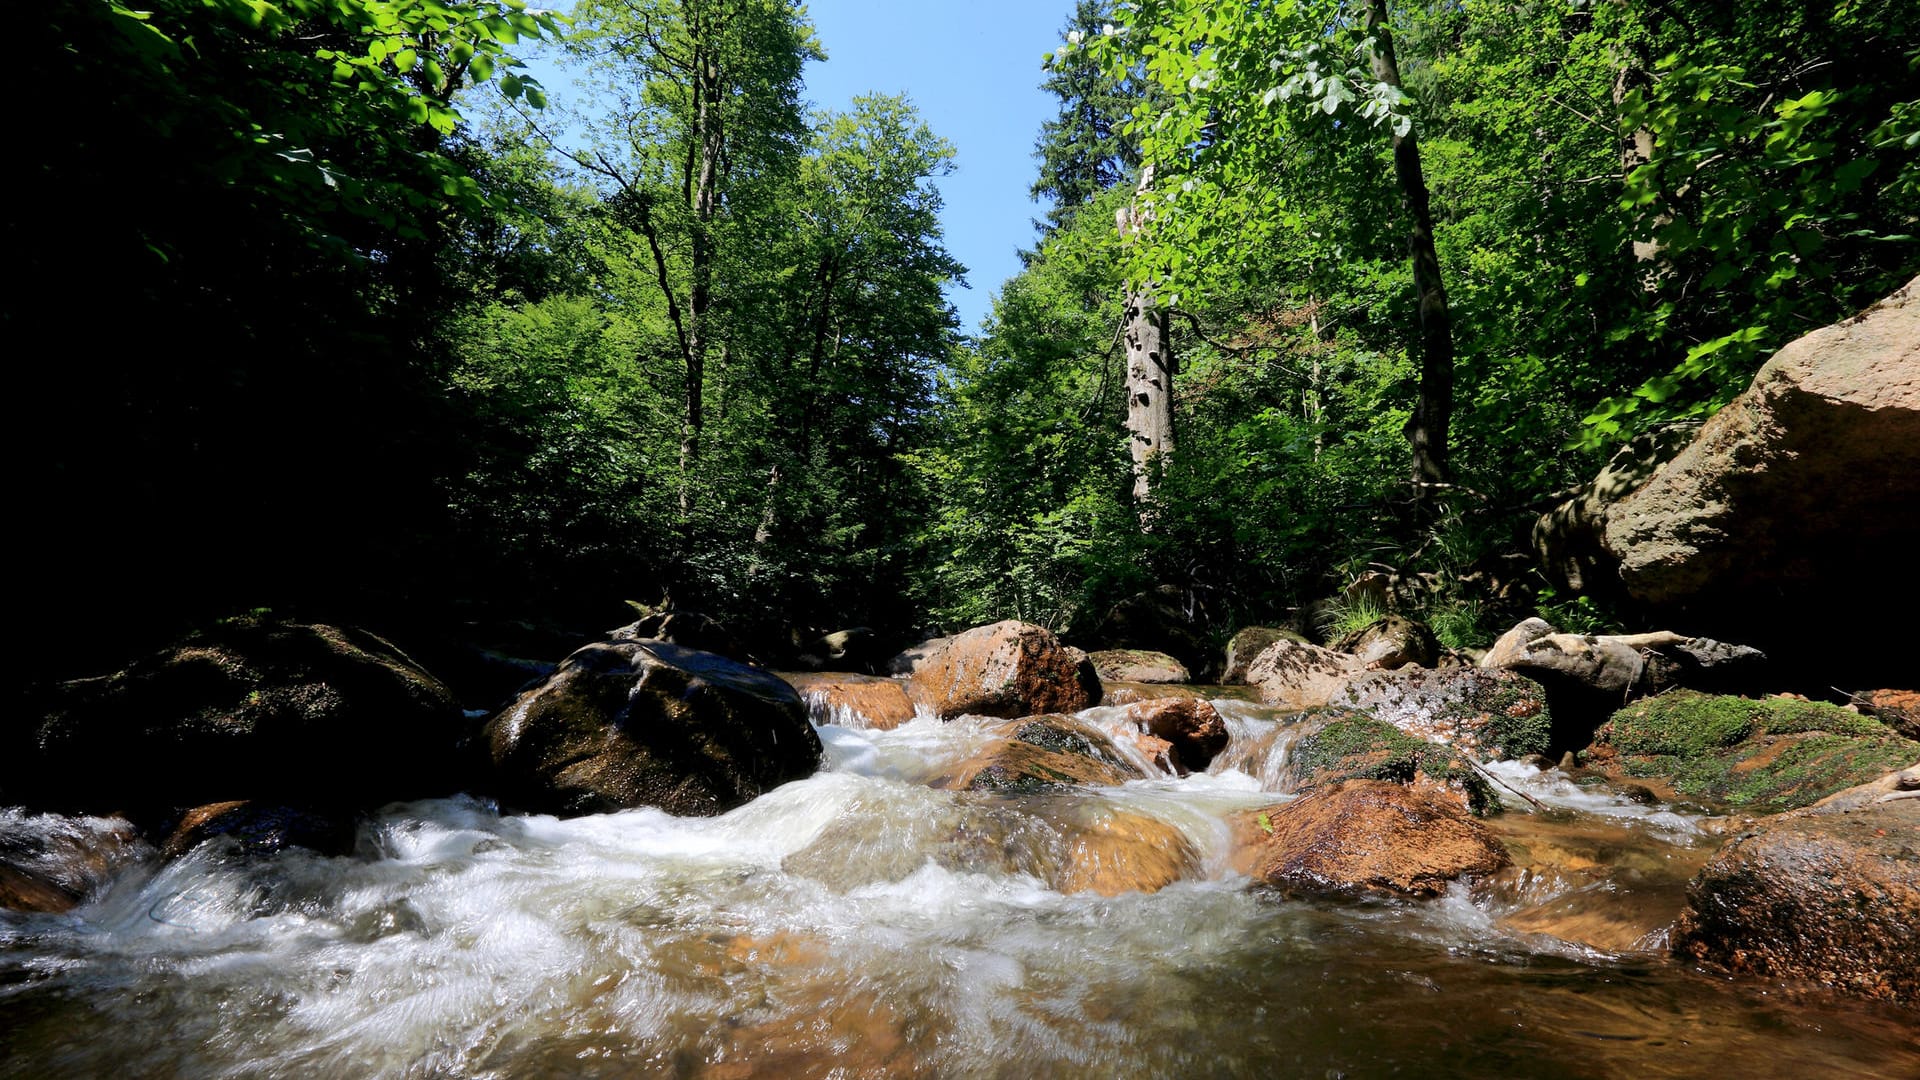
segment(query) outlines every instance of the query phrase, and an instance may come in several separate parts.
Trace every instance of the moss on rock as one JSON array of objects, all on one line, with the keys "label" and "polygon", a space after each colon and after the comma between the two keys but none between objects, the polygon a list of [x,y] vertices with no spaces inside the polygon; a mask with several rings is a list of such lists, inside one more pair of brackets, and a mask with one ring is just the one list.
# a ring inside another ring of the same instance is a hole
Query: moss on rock
[{"label": "moss on rock", "polygon": [[1406,784],[1428,781],[1460,791],[1474,814],[1494,813],[1502,807],[1495,791],[1457,749],[1408,735],[1390,723],[1360,712],[1333,708],[1311,711],[1299,722],[1305,726],[1288,751],[1288,769],[1291,789],[1300,793],[1349,779],[1385,780]]},{"label": "moss on rock", "polygon": [[1842,789],[1862,783],[1920,760],[1920,742],[1904,738],[1881,722],[1829,704],[1785,698],[1754,699],[1678,691],[1634,703],[1616,712],[1597,734],[1592,753],[1597,763],[1632,777],[1666,779],[1682,794],[1757,813],[1775,813],[1805,806]]}]

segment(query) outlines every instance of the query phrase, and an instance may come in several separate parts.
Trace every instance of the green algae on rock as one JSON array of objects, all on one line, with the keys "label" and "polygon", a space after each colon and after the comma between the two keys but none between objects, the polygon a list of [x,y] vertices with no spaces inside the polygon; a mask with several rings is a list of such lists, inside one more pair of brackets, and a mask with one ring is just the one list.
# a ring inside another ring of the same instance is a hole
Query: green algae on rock
[{"label": "green algae on rock", "polygon": [[1426,781],[1453,789],[1463,796],[1471,812],[1481,815],[1501,810],[1500,798],[1489,783],[1458,749],[1408,735],[1391,723],[1360,712],[1331,708],[1309,712],[1300,721],[1300,733],[1289,748],[1283,789],[1291,793],[1302,793],[1347,780],[1361,779],[1390,781],[1406,784]]},{"label": "green algae on rock", "polygon": [[1638,778],[1666,778],[1680,794],[1755,813],[1776,813],[1809,805],[1829,795],[1920,760],[1920,743],[1903,737],[1878,720],[1828,704],[1787,698],[1754,699],[1676,691],[1621,708],[1598,732],[1590,753],[1595,764]]}]

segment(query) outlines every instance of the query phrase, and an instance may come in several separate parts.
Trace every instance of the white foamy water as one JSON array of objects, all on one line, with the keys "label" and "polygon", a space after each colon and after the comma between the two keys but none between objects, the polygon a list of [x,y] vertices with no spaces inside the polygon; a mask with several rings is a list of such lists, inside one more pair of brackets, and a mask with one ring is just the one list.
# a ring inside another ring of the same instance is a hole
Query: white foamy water
[{"label": "white foamy water", "polygon": [[[1285,800],[1263,789],[1258,765],[1181,778],[1160,774],[1112,788],[1012,799],[931,789],[926,783],[981,750],[994,721],[918,719],[889,732],[825,724],[823,770],[718,818],[681,819],[648,809],[571,819],[507,815],[467,797],[392,806],[362,825],[354,855],[332,859],[299,852],[246,861],[215,842],[169,864],[125,871],[71,914],[0,917],[0,1077],[1068,1076],[1613,1075],[1636,1070],[1638,1039],[1660,1040],[1662,1062],[1818,1068],[1822,1075],[1854,1076],[1855,1057],[1899,1061],[1871,1028],[1826,1017],[1830,1037],[1809,1035],[1676,970],[1609,968],[1506,930],[1465,889],[1436,904],[1286,902],[1251,888],[1227,868],[1227,814]],[[1153,893],[1061,892],[1061,869],[1088,825],[1132,815],[1172,825],[1198,857],[1189,877]],[[1276,717],[1228,702],[1229,759],[1271,758]],[[1597,1044],[1565,1032],[1595,1027],[1594,1010],[1638,1017],[1630,1042]],[[1593,794],[1553,790],[1577,814],[1625,809],[1572,804]],[[1118,711],[1093,710],[1081,719],[1113,731]],[[1510,783],[1554,786],[1504,770]]]}]

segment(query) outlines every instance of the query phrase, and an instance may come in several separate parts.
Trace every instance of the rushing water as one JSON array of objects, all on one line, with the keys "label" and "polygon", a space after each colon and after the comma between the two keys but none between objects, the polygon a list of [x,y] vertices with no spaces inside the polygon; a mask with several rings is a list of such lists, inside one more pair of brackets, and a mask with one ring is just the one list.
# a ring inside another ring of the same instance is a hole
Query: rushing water
[{"label": "rushing water", "polygon": [[[1506,765],[1498,778],[1542,803],[1498,826],[1542,866],[1430,903],[1291,901],[1252,888],[1226,870],[1227,812],[1271,803],[1272,759],[1285,752],[1285,726],[1251,705],[1221,702],[1235,740],[1211,773],[1041,799],[1003,800],[930,789],[925,783],[984,744],[982,724],[917,720],[889,733],[826,724],[824,769],[718,819],[678,819],[650,810],[568,820],[501,815],[489,804],[464,798],[391,807],[363,826],[355,856],[239,859],[215,842],[169,864],[141,863],[68,915],[0,915],[0,1077],[1195,1076],[1323,1077],[1920,1077],[1913,1014],[1707,977],[1661,958],[1657,929],[1678,910],[1678,887],[1717,842],[1698,818],[1578,787],[1558,774]],[[1116,811],[1168,821],[1201,853],[1196,875],[1153,894],[1062,894],[1047,885],[1068,819]],[[1084,714],[1104,727],[1122,723],[1118,709]]]}]

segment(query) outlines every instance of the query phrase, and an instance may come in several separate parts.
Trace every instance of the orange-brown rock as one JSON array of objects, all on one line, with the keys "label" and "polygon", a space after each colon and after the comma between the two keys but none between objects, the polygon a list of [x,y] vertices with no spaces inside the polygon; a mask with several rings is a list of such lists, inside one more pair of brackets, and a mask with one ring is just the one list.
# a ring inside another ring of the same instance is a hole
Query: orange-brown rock
[{"label": "orange-brown rock", "polygon": [[186,812],[162,846],[163,853],[169,857],[179,857],[205,841],[228,836],[244,852],[257,855],[273,854],[295,846],[328,855],[345,855],[353,850],[357,829],[352,814],[245,801],[230,801],[199,806]]},{"label": "orange-brown rock", "polygon": [[1181,773],[1203,771],[1213,759],[1229,743],[1229,732],[1215,707],[1209,701],[1192,699],[1171,699],[1141,703],[1128,708],[1129,715],[1144,732],[1171,745],[1175,768]]},{"label": "orange-brown rock", "polygon": [[1434,896],[1456,879],[1495,872],[1508,863],[1506,851],[1484,826],[1470,817],[1457,799],[1446,793],[1381,781],[1345,781],[1289,803],[1233,815],[1233,868],[1262,883],[1298,892],[1377,892],[1414,896]]},{"label": "orange-brown rock", "polygon": [[1102,682],[1126,682],[1156,684],[1182,684],[1190,681],[1189,671],[1180,661],[1164,653],[1138,649],[1112,649],[1094,652],[1089,656]]},{"label": "orange-brown rock", "polygon": [[834,672],[783,672],[777,673],[799,692],[814,723],[879,730],[890,730],[912,719],[916,713],[905,682],[891,678]]},{"label": "orange-brown rock", "polygon": [[1000,727],[995,733],[1001,739],[933,781],[933,788],[982,791],[1015,795],[1042,794],[1076,786],[1109,786],[1145,776],[1120,753],[1103,732],[1067,716],[1047,715],[1026,718]]},{"label": "orange-brown rock", "polygon": [[1040,626],[1005,620],[957,635],[922,662],[909,679],[909,693],[916,705],[927,708],[942,719],[971,714],[1011,718],[1050,712],[1075,712],[1098,703],[1102,688],[1090,662],[1071,653],[1051,632]]},{"label": "orange-brown rock", "polygon": [[1689,906],[1675,930],[1675,954],[1745,974],[1818,984],[1871,998],[1920,1005],[1920,830],[1920,791],[1905,789],[1900,773],[1854,792],[1842,792],[1818,806],[1761,820],[1754,828],[1728,841],[1688,886]]},{"label": "orange-brown rock", "polygon": [[1111,897],[1127,892],[1154,892],[1196,872],[1200,864],[1199,854],[1187,837],[1175,826],[1144,814],[1101,806],[1091,811],[1080,829],[1068,831],[1066,856],[1052,883],[1061,893],[1091,892]]},{"label": "orange-brown rock", "polygon": [[107,883],[117,871],[152,851],[139,841],[131,824],[122,819],[36,815],[7,810],[0,812],[0,910],[49,913],[69,911]]},{"label": "orange-brown rock", "polygon": [[1854,703],[1861,713],[1874,716],[1907,738],[1920,740],[1920,690],[1881,689],[1854,696]]}]

